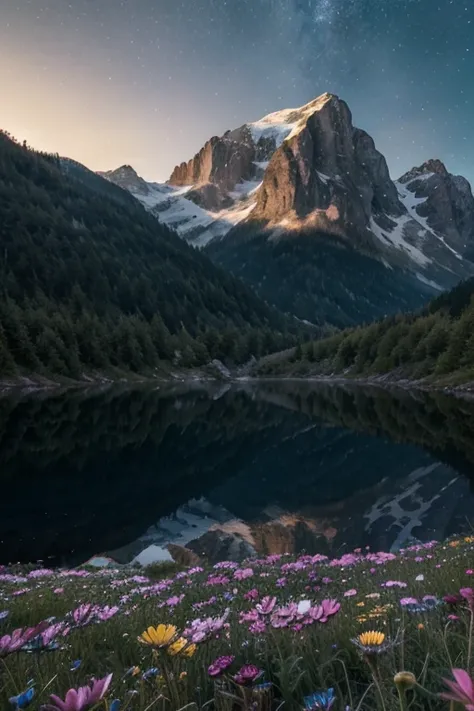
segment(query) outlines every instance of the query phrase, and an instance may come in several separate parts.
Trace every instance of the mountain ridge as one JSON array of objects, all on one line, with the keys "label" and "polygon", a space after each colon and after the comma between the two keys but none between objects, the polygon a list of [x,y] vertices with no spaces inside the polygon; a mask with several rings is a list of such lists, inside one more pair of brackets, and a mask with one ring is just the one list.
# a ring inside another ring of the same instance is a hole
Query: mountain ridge
[{"label": "mountain ridge", "polygon": [[[143,184],[136,175],[131,191],[153,215],[175,229],[187,242],[204,249],[213,260],[251,285],[263,299],[303,320],[343,327],[420,307],[428,298],[474,274],[474,201],[468,180],[450,174],[442,162],[434,158],[393,181],[385,159],[368,133],[354,126],[349,106],[335,94],[326,93],[298,108],[280,110],[211,138],[192,159],[175,167],[165,184],[148,183],[143,195]],[[106,177],[119,183],[122,179],[120,174],[109,173]]]}]

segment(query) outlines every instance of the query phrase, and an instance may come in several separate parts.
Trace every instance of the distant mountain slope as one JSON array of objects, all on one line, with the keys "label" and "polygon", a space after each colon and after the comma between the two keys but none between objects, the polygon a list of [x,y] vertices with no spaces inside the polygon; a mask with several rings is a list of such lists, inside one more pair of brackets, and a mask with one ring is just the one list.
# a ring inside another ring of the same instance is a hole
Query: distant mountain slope
[{"label": "distant mountain slope", "polygon": [[252,290],[211,263],[207,257],[188,246],[165,226],[160,224],[127,193],[73,162],[28,151],[0,133],[0,263],[2,298],[0,302],[0,375],[22,371],[61,374],[78,378],[86,370],[114,367],[141,372],[153,369],[163,361],[173,361],[184,367],[207,362],[214,356],[239,362],[262,350],[273,350],[278,342],[292,342],[288,327],[296,331],[296,325],[258,299]]},{"label": "distant mountain slope", "polygon": [[167,184],[147,183],[128,165],[102,175],[130,191],[153,214],[193,244],[205,248],[212,259],[250,283],[263,298],[302,319],[347,326],[423,304],[428,297],[474,274],[474,199],[468,182],[462,177],[450,175],[441,161],[432,160],[392,182],[385,159],[366,132],[353,126],[348,104],[328,92],[297,109],[284,109],[210,139],[192,159],[175,167]]},{"label": "distant mountain slope", "polygon": [[313,374],[356,376],[386,375],[396,379],[422,379],[446,385],[474,382],[474,278],[435,299],[419,314],[398,315],[367,326],[344,331],[330,338],[311,343],[297,349],[294,356],[283,357],[261,367],[261,373],[306,375]]}]

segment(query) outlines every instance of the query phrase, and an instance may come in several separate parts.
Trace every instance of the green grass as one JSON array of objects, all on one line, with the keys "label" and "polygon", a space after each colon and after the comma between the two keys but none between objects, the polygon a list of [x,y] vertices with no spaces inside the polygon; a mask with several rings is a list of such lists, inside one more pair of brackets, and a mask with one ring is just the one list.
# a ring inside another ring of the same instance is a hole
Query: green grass
[{"label": "green grass", "polygon": [[[471,614],[466,601],[454,610],[458,620],[448,619],[452,609],[444,602],[431,611],[409,613],[400,604],[400,598],[433,595],[439,598],[470,586],[474,564],[474,537],[402,553],[394,559],[376,563],[357,554],[356,560],[342,559],[332,563],[306,557],[249,561],[240,567],[252,569],[252,576],[243,580],[234,579],[234,570],[170,571],[170,577],[162,579],[160,570],[153,570],[156,582],[135,577],[141,574],[128,570],[81,571],[81,577],[55,571],[38,578],[32,569],[16,569],[14,579],[9,579],[9,570],[0,571],[0,609],[10,614],[0,622],[0,637],[16,628],[32,625],[52,616],[62,620],[81,603],[120,606],[116,615],[106,622],[71,630],[65,638],[59,638],[62,649],[38,653],[16,652],[0,660],[0,709],[12,708],[7,699],[25,690],[29,680],[34,680],[36,694],[30,708],[39,710],[53,692],[63,698],[69,688],[87,684],[91,678],[113,673],[110,691],[97,707],[107,709],[112,699],[121,699],[121,709],[173,711],[186,707],[233,711],[240,708],[273,709],[302,709],[304,696],[333,686],[336,698],[334,709],[395,711],[405,699],[400,699],[393,678],[398,671],[407,670],[415,675],[420,686],[406,693],[410,709],[448,709],[448,703],[438,698],[452,667],[472,670],[474,663],[470,640]],[[254,609],[256,602],[246,594],[256,588],[260,600],[265,595],[276,596],[278,605],[309,599],[314,605],[325,599],[337,599],[342,606],[326,623],[316,622],[296,629],[267,627],[263,633],[249,632],[249,622],[240,622],[240,613]],[[193,657],[169,656],[166,651],[155,652],[136,638],[150,625],[174,624],[181,632],[193,619],[219,616],[228,608],[229,613],[223,633],[197,646]],[[376,658],[376,668],[361,655],[351,640],[363,631],[379,630],[397,644]],[[260,693],[237,686],[230,678],[243,664],[256,664],[273,687]],[[236,659],[226,680],[227,692],[220,693],[206,671],[216,656],[232,654]],[[161,674],[148,680],[141,676],[149,667],[160,667]],[[208,584],[209,575],[228,577],[228,582]],[[406,582],[406,587],[384,587],[386,581]],[[177,605],[169,606],[168,599],[185,595]],[[141,671],[134,676],[125,672],[136,665]],[[82,660],[78,669],[71,671],[74,660]],[[350,590],[357,591],[349,597],[344,595]]]}]

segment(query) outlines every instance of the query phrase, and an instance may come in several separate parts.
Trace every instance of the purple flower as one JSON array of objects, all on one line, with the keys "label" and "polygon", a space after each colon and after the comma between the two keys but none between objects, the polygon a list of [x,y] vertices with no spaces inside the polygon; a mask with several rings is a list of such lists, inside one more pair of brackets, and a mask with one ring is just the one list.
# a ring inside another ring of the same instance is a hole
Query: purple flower
[{"label": "purple flower", "polygon": [[223,656],[216,658],[212,664],[208,668],[208,675],[214,678],[221,675],[231,666],[235,659],[235,657],[231,655]]},{"label": "purple flower", "polygon": [[265,596],[262,600],[261,603],[257,604],[255,608],[259,614],[264,615],[271,614],[275,606],[277,601],[276,597]]},{"label": "purple flower", "polygon": [[36,637],[48,627],[48,622],[42,622],[34,627],[25,629],[20,628],[13,631],[11,635],[5,635],[0,638],[0,658],[6,656],[11,653],[18,651],[26,644]]},{"label": "purple flower", "polygon": [[239,567],[238,563],[231,561],[222,561],[217,563],[213,566],[214,568],[215,569],[234,569]]},{"label": "purple flower", "polygon": [[6,619],[8,617],[9,613],[10,612],[5,610],[0,612],[0,620]]},{"label": "purple flower", "polygon": [[384,583],[381,584],[382,587],[390,588],[392,587],[405,588],[407,587],[407,583],[402,581],[389,580]]},{"label": "purple flower", "polygon": [[465,588],[461,588],[459,592],[463,599],[466,600],[469,606],[473,611],[474,609],[474,591],[471,587],[467,587]]},{"label": "purple flower", "polygon": [[48,627],[42,632],[29,641],[22,647],[22,651],[32,652],[53,651],[59,648],[59,644],[56,640],[58,635],[64,632],[65,626],[65,622],[59,622]]},{"label": "purple flower", "polygon": [[92,679],[91,684],[77,689],[69,689],[63,702],[57,695],[51,695],[51,703],[43,707],[43,711],[86,711],[90,709],[104,697],[110,685],[112,674],[110,674],[99,680]]},{"label": "purple flower", "polygon": [[45,569],[41,568],[43,569],[39,569],[31,571],[28,575],[29,578],[38,578],[43,577],[50,576],[54,574],[54,571],[50,569]]},{"label": "purple flower", "polygon": [[94,612],[97,619],[103,622],[108,620],[116,614],[119,610],[118,606],[111,607],[107,606],[101,608],[96,608]]},{"label": "purple flower", "polygon": [[256,609],[253,609],[247,612],[241,612],[239,618],[240,623],[249,622],[255,622],[259,620],[259,614]]},{"label": "purple flower", "polygon": [[447,595],[443,597],[444,602],[450,605],[457,605],[462,602],[463,598],[459,595]]},{"label": "purple flower", "polygon": [[328,618],[334,615],[339,611],[341,606],[339,602],[333,599],[326,599],[321,602],[322,611],[322,615],[319,621],[323,623],[327,622]]},{"label": "purple flower", "polygon": [[355,589],[350,589],[344,593],[344,597],[351,597],[356,595],[357,594],[357,590]]},{"label": "purple flower", "polygon": [[229,583],[229,578],[226,576],[222,575],[219,575],[215,576],[209,576],[209,577],[206,583],[208,585],[225,585]]},{"label": "purple flower", "polygon": [[249,664],[241,667],[241,668],[234,677],[234,681],[238,684],[243,686],[247,686],[251,685],[262,675],[263,671],[254,665]]},{"label": "purple flower", "polygon": [[467,711],[473,711],[474,707],[474,683],[468,672],[460,669],[452,669],[452,673],[456,681],[444,680],[450,691],[439,695],[446,700],[457,702],[463,705]]},{"label": "purple flower", "polygon": [[95,617],[96,609],[92,604],[88,603],[89,604],[82,604],[72,612],[73,619],[76,626],[79,627],[85,626],[91,623]]},{"label": "purple flower", "polygon": [[252,568],[246,568],[244,569],[238,569],[234,571],[234,578],[237,580],[241,581],[251,577],[255,574]]},{"label": "purple flower", "polygon": [[259,596],[259,591],[255,588],[245,593],[244,598],[246,600],[257,600]]},{"label": "purple flower", "polygon": [[261,634],[265,632],[266,630],[266,626],[264,622],[259,620],[255,622],[249,626],[249,631],[254,634]]},{"label": "purple flower", "polygon": [[227,609],[223,616],[216,618],[212,618],[210,617],[204,620],[198,618],[191,623],[191,626],[183,631],[183,636],[190,640],[194,644],[201,643],[212,637],[217,636],[224,628],[229,612]]},{"label": "purple flower", "polygon": [[400,599],[400,604],[404,607],[406,606],[418,604],[418,602],[417,598],[411,597],[408,597]]}]

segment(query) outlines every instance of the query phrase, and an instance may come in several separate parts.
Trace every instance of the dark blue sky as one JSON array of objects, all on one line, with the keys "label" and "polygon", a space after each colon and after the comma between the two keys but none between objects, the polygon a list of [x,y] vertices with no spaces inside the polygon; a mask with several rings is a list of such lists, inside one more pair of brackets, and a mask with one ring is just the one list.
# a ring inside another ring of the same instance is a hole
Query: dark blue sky
[{"label": "dark blue sky", "polygon": [[129,162],[147,179],[166,180],[175,164],[191,157],[209,137],[280,108],[298,106],[328,90],[347,100],[357,125],[368,131],[387,158],[393,177],[431,157],[440,157],[452,172],[463,174],[474,182],[474,0],[3,0],[0,16],[0,80],[3,90],[0,125],[36,146],[69,155],[96,169],[108,169]]}]

